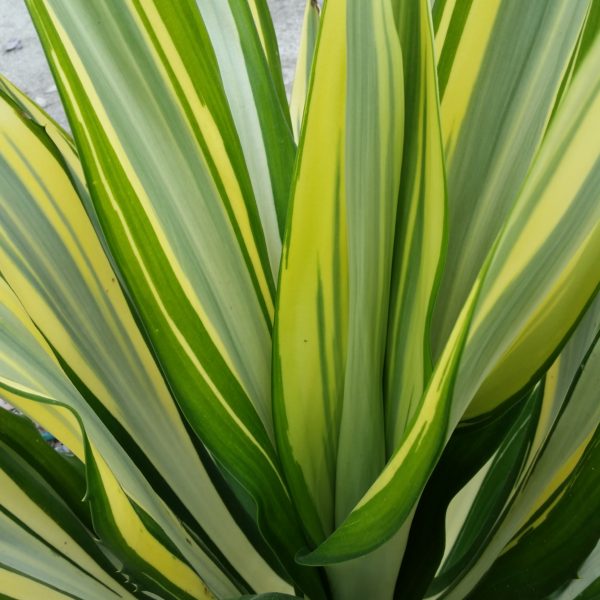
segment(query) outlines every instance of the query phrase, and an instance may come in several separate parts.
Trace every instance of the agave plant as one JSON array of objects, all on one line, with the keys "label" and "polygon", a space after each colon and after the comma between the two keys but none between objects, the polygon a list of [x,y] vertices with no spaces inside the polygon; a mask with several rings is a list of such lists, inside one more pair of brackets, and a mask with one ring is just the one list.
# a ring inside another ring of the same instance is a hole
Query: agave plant
[{"label": "agave plant", "polygon": [[[308,1],[296,80],[288,106],[274,31],[266,0],[26,0],[68,115],[72,137],[7,80],[0,87],[0,381],[1,393],[23,416],[0,410],[0,597],[26,600],[139,598],[180,599],[301,596],[312,599],[597,599],[600,588],[600,260],[600,1],[436,0],[344,0]],[[52,433],[72,451],[62,456],[45,444],[30,419]]]}]

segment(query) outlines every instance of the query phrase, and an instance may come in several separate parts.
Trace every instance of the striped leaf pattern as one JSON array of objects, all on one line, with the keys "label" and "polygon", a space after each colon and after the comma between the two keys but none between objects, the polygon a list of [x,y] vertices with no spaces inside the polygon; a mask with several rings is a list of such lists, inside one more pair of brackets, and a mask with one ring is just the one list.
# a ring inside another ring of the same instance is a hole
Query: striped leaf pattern
[{"label": "striped leaf pattern", "polygon": [[[597,194],[600,159],[600,147],[595,133],[600,125],[600,43],[597,43],[580,70],[547,135],[508,220],[494,243],[433,373],[419,409],[404,439],[378,478],[340,528],[307,559],[314,564],[343,560],[377,547],[404,523],[452,431],[464,414],[473,417],[496,407],[498,403],[510,399],[532,381],[558,351],[600,285],[599,263],[600,217]],[[502,377],[498,398],[492,392]],[[488,320],[494,305],[498,312]],[[505,353],[506,359],[493,357]],[[567,278],[572,285],[564,286]]]},{"label": "striped leaf pattern", "polygon": [[[217,60],[201,12],[189,1],[175,14],[166,2],[129,4],[125,13],[110,2],[97,4],[35,1],[29,4],[41,37],[58,51],[50,57],[88,174],[95,207],[146,334],[185,418],[222,467],[243,485],[256,505],[261,528],[289,570],[303,571],[292,559],[304,540],[280,472],[273,444],[273,429],[270,408],[270,333],[272,325],[274,283],[266,241],[236,129],[219,75]],[[194,56],[197,60],[184,62],[182,56]],[[148,110],[138,111],[135,106],[148,106]]]},{"label": "striped leaf pattern", "polygon": [[[307,0],[295,80],[289,104],[268,0],[26,0],[66,110],[73,138],[19,90],[0,76],[0,394],[23,414],[0,411],[0,598],[153,598],[170,600],[304,597],[313,600],[503,598],[507,589],[520,598],[593,599],[598,591],[600,412],[600,1],[558,0],[548,3],[505,0]],[[54,434],[71,452],[60,456],[37,433],[35,423]]]},{"label": "striped leaf pattern", "polygon": [[310,81],[311,72],[318,33],[320,16],[320,9],[317,0],[307,0],[305,10],[300,43],[290,103],[290,111],[295,141],[299,140],[302,123]]},{"label": "striped leaf pattern", "polygon": [[397,448],[411,418],[415,413],[432,370],[431,350],[429,345],[431,312],[445,251],[446,225],[446,199],[444,157],[441,136],[434,53],[428,3],[424,0],[415,3],[397,2],[397,19],[403,51],[405,70],[405,134],[393,276],[391,286],[391,301],[385,375],[386,440],[388,456]]},{"label": "striped leaf pattern", "polygon": [[[289,486],[305,528],[312,542],[318,543],[333,530],[335,517],[334,491],[338,436],[347,345],[348,297],[348,252],[346,236],[345,165],[346,30],[342,25],[346,20],[346,3],[334,0],[324,6],[315,57],[313,84],[309,91],[288,217],[289,222],[282,255],[273,349],[274,411],[278,448]],[[318,209],[319,219],[315,221],[313,216]]]},{"label": "striped leaf pattern", "polygon": [[[59,399],[73,398],[73,408],[98,414],[117,437],[140,454],[141,466],[152,465],[158,479],[173,490],[196,522],[204,522],[211,516],[208,534],[225,553],[251,552],[251,546],[235,525],[213,486],[178,413],[176,406],[146,345],[93,231],[91,224],[51,141],[36,137],[37,131],[10,106],[4,102],[0,107],[2,114],[2,233],[2,272],[7,282],[3,288],[3,304],[13,313],[29,313],[19,318],[32,331],[35,322],[43,337],[35,331],[35,336],[59,362],[68,366],[68,372],[78,392],[55,391],[51,396]],[[73,430],[67,440],[58,425],[44,425],[74,451]],[[247,572],[271,578],[271,570],[258,562]],[[196,484],[201,481],[205,497],[198,499]],[[13,290],[20,295],[22,306],[12,296]],[[213,520],[212,515],[221,513],[220,520]],[[27,234],[34,226],[37,236]]]},{"label": "striped leaf pattern", "polygon": [[[243,580],[230,568],[229,573],[222,554],[214,555],[214,546],[207,547],[207,537],[196,542],[190,537],[192,529],[184,527],[154,490],[129,455],[133,447],[123,448],[85,399],[74,387],[61,369],[52,351],[31,321],[6,284],[2,281],[2,327],[0,331],[0,384],[3,394],[11,403],[55,435],[84,463],[89,463],[85,453],[89,447],[97,450],[119,481],[126,482],[128,497],[145,511],[166,533],[171,543],[183,553],[211,588],[219,595],[235,593],[240,587],[244,589]],[[223,518],[229,518],[228,513],[222,508]],[[227,529],[233,534],[236,530],[230,525]],[[122,496],[121,488],[115,488],[117,493]],[[207,485],[205,493],[211,492]],[[85,428],[85,439],[81,434]]]},{"label": "striped leaf pattern", "polygon": [[2,434],[0,445],[0,478],[2,482],[2,499],[0,505],[0,526],[2,537],[0,554],[2,591],[18,598],[45,597],[47,592],[53,597],[75,597],[87,595],[91,598],[133,598],[128,588],[124,587],[125,581],[110,577],[107,573],[111,566],[94,537],[90,518],[85,517],[82,500],[85,494],[85,478],[80,464],[56,453],[46,445],[29,420],[6,411],[0,411],[0,430]]},{"label": "striped leaf pattern", "polygon": [[[464,554],[470,558],[459,575],[452,578],[452,586],[441,597],[462,598],[494,563],[476,590],[491,597],[499,593],[495,588],[512,575],[516,580],[514,584],[527,591],[531,585],[541,597],[561,587],[572,576],[594,547],[600,527],[596,515],[594,495],[597,491],[595,465],[598,459],[598,421],[600,417],[598,398],[598,371],[600,327],[600,299],[595,299],[573,337],[546,375],[538,409],[530,414],[534,427],[530,429],[526,451],[513,459],[517,475],[509,493],[498,509],[493,527],[489,529],[485,545],[474,545]],[[498,483],[505,477],[491,468],[472,504],[498,494]],[[517,572],[506,573],[506,564],[528,551],[527,561],[533,564],[526,581],[519,581]],[[556,544],[566,544],[575,534],[579,526],[578,543],[568,552],[556,558]],[[578,524],[572,518],[572,511],[566,519],[565,512],[579,496],[577,512],[581,511],[582,522]],[[543,547],[547,561],[545,570],[535,559],[534,553]],[[531,550],[531,538],[548,535],[543,545],[538,544]],[[512,432],[519,431],[516,424]]]},{"label": "striped leaf pattern", "polygon": [[437,0],[434,9],[435,46],[437,51],[443,137],[445,152],[448,193],[448,248],[443,277],[433,322],[433,343],[435,355],[439,355],[475,279],[495,238],[512,208],[541,140],[562,78],[586,14],[588,0],[566,0],[550,3],[516,3],[506,0]]}]

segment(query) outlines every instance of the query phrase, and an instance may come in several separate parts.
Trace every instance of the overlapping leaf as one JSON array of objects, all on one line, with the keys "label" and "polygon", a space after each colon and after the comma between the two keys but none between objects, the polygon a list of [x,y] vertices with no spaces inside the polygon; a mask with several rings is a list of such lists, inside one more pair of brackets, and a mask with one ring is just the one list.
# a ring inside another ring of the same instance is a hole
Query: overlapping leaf
[{"label": "overlapping leaf", "polygon": [[320,9],[317,0],[306,0],[306,5],[296,66],[290,104],[290,110],[295,141],[299,140],[302,123],[309,87],[314,55],[318,34],[320,15]]},{"label": "overlapping leaf", "polygon": [[439,355],[476,277],[521,188],[544,133],[563,76],[574,48],[588,8],[589,0],[560,0],[552,3],[516,2],[509,0],[437,0],[433,10],[441,104],[441,119],[446,160],[448,195],[448,249],[445,268],[433,321],[432,340],[435,356]]},{"label": "overlapping leaf", "polygon": [[[269,219],[263,218],[236,126],[235,109],[230,108],[226,69],[219,59],[228,60],[223,37],[226,23],[244,16],[242,7],[215,24],[215,20],[226,8],[223,3],[185,1],[175,10],[169,2],[131,2],[121,8],[110,2],[33,1],[28,4],[48,53],[79,148],[98,217],[150,343],[185,418],[220,465],[251,495],[260,529],[289,571],[320,595],[318,579],[293,563],[293,556],[305,542],[279,470],[274,448],[270,400],[270,358],[274,284],[272,254],[269,248]],[[246,27],[236,42],[245,45],[246,34],[258,40],[251,11],[246,6]]]},{"label": "overlapping leaf", "polygon": [[[64,597],[146,594],[168,598],[225,597],[292,589],[275,571],[311,598],[391,597],[419,498],[410,542],[433,555],[429,566],[414,568],[416,552],[408,553],[395,592],[411,597],[501,597],[506,585],[525,594],[588,598],[597,590],[596,514],[598,441],[598,317],[600,277],[600,77],[599,1],[561,0],[548,4],[505,0],[439,0],[430,2],[336,0],[308,1],[290,119],[274,31],[265,0],[125,0],[27,0],[60,89],[76,142],[8,82],[0,82],[0,385],[9,400],[65,442],[77,456],[72,465],[51,454],[18,418],[0,414],[0,477],[7,492],[0,499],[0,595]],[[82,467],[86,471],[89,505],[80,503]],[[522,562],[532,567],[526,579],[514,569]],[[456,476],[446,490],[443,468]],[[566,519],[576,506],[583,508],[577,520]],[[569,521],[580,539],[569,538]],[[551,578],[540,565],[553,565]]]},{"label": "overlapping leaf", "polygon": [[410,424],[407,434],[379,477],[339,529],[306,560],[312,563],[333,562],[356,556],[376,547],[391,536],[405,521],[452,431],[473,399],[470,412],[488,411],[531,383],[557,352],[600,285],[600,206],[597,201],[600,172],[600,138],[594,134],[600,126],[600,44],[596,44],[579,71],[548,132],[511,214],[490,252],[433,373],[418,412]]},{"label": "overlapping leaf", "polygon": [[[56,148],[36,123],[20,116],[9,104],[1,102],[2,115],[2,195],[0,199],[2,235],[0,249],[2,272],[49,344],[48,350],[58,357],[83,396],[62,391],[50,395],[65,402],[72,397],[71,405],[80,414],[95,414],[101,418],[158,487],[168,491],[166,499],[183,511],[190,525],[201,523],[207,543],[228,557],[223,564],[236,561],[243,573],[248,563],[244,553],[253,553],[252,547],[234,522],[211,482],[180,417],[166,385],[138,329],[99,242]],[[273,582],[271,570],[260,560],[246,573],[249,578],[258,577],[251,586],[258,589]],[[11,353],[11,363],[20,375],[32,359],[29,350],[17,359],[16,344]],[[5,309],[13,313],[22,310],[5,283],[2,296]],[[44,425],[62,439],[65,435],[64,424],[48,422]],[[198,496],[198,484],[204,491]],[[63,439],[68,446],[72,439]]]},{"label": "overlapping leaf", "polygon": [[[573,337],[546,376],[540,412],[534,418],[535,427],[530,435],[525,455],[512,461],[519,471],[511,490],[495,512],[494,522],[483,538],[466,549],[463,567],[450,580],[450,586],[441,597],[463,598],[491,567],[489,574],[481,583],[481,593],[493,598],[502,582],[513,577],[516,590],[520,585],[524,591],[533,588],[540,595],[549,595],[574,577],[577,569],[592,550],[600,533],[600,523],[596,516],[596,463],[598,459],[598,424],[600,417],[598,362],[600,358],[600,297],[594,301]],[[499,482],[504,479],[502,472],[490,472],[473,498],[476,504],[492,497],[500,499]],[[517,560],[529,564],[527,581],[523,581],[517,572],[506,572],[505,563]],[[573,518],[573,501],[577,504],[580,521]],[[574,544],[566,556],[561,555],[570,542]],[[543,549],[544,556],[535,561],[535,553]],[[459,518],[458,530],[463,531],[464,522]],[[519,435],[517,424],[512,431],[512,435]],[[539,541],[532,548],[531,541]],[[539,544],[546,534],[547,540]]]}]

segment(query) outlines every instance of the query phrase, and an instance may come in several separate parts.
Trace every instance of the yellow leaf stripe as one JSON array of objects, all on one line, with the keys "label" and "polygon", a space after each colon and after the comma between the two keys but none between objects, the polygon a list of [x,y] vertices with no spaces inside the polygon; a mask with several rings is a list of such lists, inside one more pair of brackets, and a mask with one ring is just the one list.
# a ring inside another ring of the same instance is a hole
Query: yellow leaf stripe
[{"label": "yellow leaf stripe", "polygon": [[345,67],[345,2],[331,0],[323,9],[329,16],[320,30],[314,78],[327,84],[311,86],[295,175],[281,266],[274,340],[274,412],[278,447],[293,498],[310,537],[316,542],[333,526],[333,485],[335,473],[336,447],[345,347],[344,325],[347,317],[347,253],[345,236],[344,113],[346,76]]},{"label": "yellow leaf stripe", "polygon": [[[250,567],[247,558],[237,566],[260,587],[260,581],[273,579],[273,572],[254,552],[251,545],[232,519],[211,482],[187,434],[172,398],[139,331],[91,225],[67,175],[50,151],[7,104],[0,103],[3,118],[0,139],[3,165],[0,175],[13,191],[10,199],[4,195],[0,200],[3,212],[0,221],[0,261],[3,273],[54,350],[76,375],[79,383],[124,428],[197,520],[206,523],[205,530],[233,562],[238,562],[245,552],[254,558]],[[77,453],[77,446],[71,435],[63,441]],[[62,431],[54,417],[47,428],[52,431]],[[197,485],[200,480],[205,490],[202,499],[197,496]],[[36,236],[29,233],[35,226]]]},{"label": "yellow leaf stripe", "polygon": [[[85,463],[89,461],[82,438],[82,431],[84,427],[88,441],[110,466],[111,470],[126,489],[129,497],[133,500],[163,529],[170,540],[219,595],[235,594],[237,589],[221,571],[221,565],[217,566],[207,554],[194,542],[190,543],[190,535],[183,527],[180,521],[167,507],[148,483],[121,446],[63,373],[54,355],[3,280],[0,286],[2,313],[0,332],[0,385],[3,394],[11,403],[44,427],[70,448],[77,457]],[[203,486],[204,500],[210,502],[211,489],[208,483]],[[232,535],[236,534],[232,520],[225,528]],[[231,519],[228,513],[221,507],[223,519]],[[211,534],[211,524],[205,521],[203,523]],[[212,509],[219,510],[219,505],[213,505]]]},{"label": "yellow leaf stripe", "polygon": [[[516,3],[506,0],[457,0],[440,3],[442,15],[438,14],[438,70],[440,83],[442,136],[444,145],[448,196],[448,242],[444,271],[433,316],[432,337],[434,359],[438,356],[489,251],[516,201],[543,137],[561,81],[585,18],[588,1],[559,0],[550,4]],[[441,28],[450,18],[446,34]]]},{"label": "yellow leaf stripe", "polygon": [[446,234],[445,175],[437,93],[437,83],[429,8],[426,1],[421,0],[416,4],[402,3],[398,18],[400,36],[406,63],[405,135],[393,275],[392,280],[385,380],[386,440],[388,457],[396,449],[418,405],[432,369],[429,342],[429,329],[434,297],[439,278]]},{"label": "yellow leaf stripe", "polygon": [[523,537],[545,523],[560,506],[584,456],[597,445],[598,426],[600,411],[596,392],[600,383],[600,347],[598,343],[600,332],[600,297],[596,297],[566,346],[546,377],[543,401],[547,406],[539,416],[533,442],[529,444],[526,459],[519,472],[519,476],[498,516],[491,536],[478,551],[476,559],[462,575],[458,584],[447,597],[455,600],[465,597],[499,556],[514,549]]},{"label": "yellow leaf stripe", "polygon": [[95,449],[91,447],[89,460],[93,460],[95,468],[100,478],[108,506],[114,520],[114,524],[126,544],[130,548],[158,573],[167,574],[170,581],[192,598],[197,600],[214,598],[197,574],[186,564],[168,550],[156,539],[149,535],[146,528],[119,484],[105,462]]},{"label": "yellow leaf stripe", "polygon": [[318,33],[320,16],[320,9],[315,0],[306,0],[306,5],[296,66],[290,104],[290,110],[295,141],[299,141],[302,123],[309,87],[313,60]]},{"label": "yellow leaf stripe", "polygon": [[11,571],[5,569],[0,566],[0,580],[2,583],[2,593],[12,600],[30,600],[33,598],[44,598],[48,600],[70,600],[74,597],[51,588],[45,583],[36,581],[24,575]]},{"label": "yellow leaf stripe", "polygon": [[[600,209],[594,192],[600,182],[600,141],[591,132],[600,128],[600,78],[597,70],[600,63],[600,44],[597,45],[578,74],[554,119],[507,225],[476,314],[465,354],[463,377],[459,376],[459,389],[468,377],[476,379],[477,395],[466,416],[471,417],[490,410],[515,394],[532,381],[541,367],[552,361],[557,349],[574,326],[600,284]],[[484,338],[488,351],[482,351]]]},{"label": "yellow leaf stripe", "polygon": [[[222,134],[230,129],[233,137],[224,140],[228,152],[234,152],[238,141],[220,83],[213,49],[195,3],[185,2],[180,12],[161,0],[153,2],[169,37],[150,7],[133,0],[127,11],[117,10],[113,3],[67,5],[53,0],[31,0],[34,17],[45,43],[52,48],[51,61],[70,116],[101,224],[146,334],[183,414],[216,460],[242,485],[257,505],[256,516],[260,530],[301,585],[319,588],[318,577],[297,566],[292,557],[305,542],[285,487],[274,450],[270,403],[271,313],[256,277],[267,277],[267,268],[257,273],[248,258],[247,243],[261,241],[256,207],[248,186],[240,183],[253,226],[253,240],[244,240],[227,196],[223,192],[213,157],[206,149],[202,125],[188,109],[193,103],[178,86],[179,73],[165,73],[165,52],[194,46],[189,25],[196,23],[201,44],[196,44],[194,69],[190,78]],[[246,171],[238,153],[229,156],[238,177]]]}]

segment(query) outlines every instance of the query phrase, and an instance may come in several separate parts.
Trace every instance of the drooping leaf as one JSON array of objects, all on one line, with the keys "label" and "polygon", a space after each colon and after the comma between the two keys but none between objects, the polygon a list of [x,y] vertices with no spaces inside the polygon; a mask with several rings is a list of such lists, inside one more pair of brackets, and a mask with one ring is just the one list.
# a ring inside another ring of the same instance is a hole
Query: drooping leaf
[{"label": "drooping leaf", "polygon": [[122,8],[109,1],[96,3],[32,0],[28,5],[48,54],[77,142],[98,217],[149,340],[171,390],[188,423],[217,460],[253,497],[258,525],[292,577],[317,596],[321,593],[317,574],[297,566],[292,557],[305,542],[278,465],[272,441],[273,432],[270,404],[270,359],[274,280],[273,252],[269,248],[269,219],[260,220],[261,214],[229,100],[224,66],[219,63],[227,49],[215,39],[225,33],[225,24],[250,13],[246,4],[215,25],[215,15],[230,9],[213,2],[182,2],[176,9],[168,2],[133,2]]},{"label": "drooping leaf", "polygon": [[[247,553],[254,557],[252,548],[229,514],[211,482],[186,430],[172,397],[141,334],[69,176],[51,139],[2,100],[0,176],[2,191],[0,197],[0,267],[5,278],[51,349],[79,391],[74,408],[80,413],[82,402],[104,420],[115,437],[130,450],[139,467],[146,471],[158,489],[170,490],[164,499],[185,510],[185,519],[203,535],[213,551],[228,557],[223,564],[240,561],[237,567],[250,578],[258,577],[251,585],[253,589],[262,589],[261,578],[271,582],[273,573],[262,560],[249,568]],[[4,284],[1,295],[8,311],[23,311]],[[29,358],[28,350],[22,358],[21,371]],[[201,499],[197,494],[198,485],[205,490]]]}]

